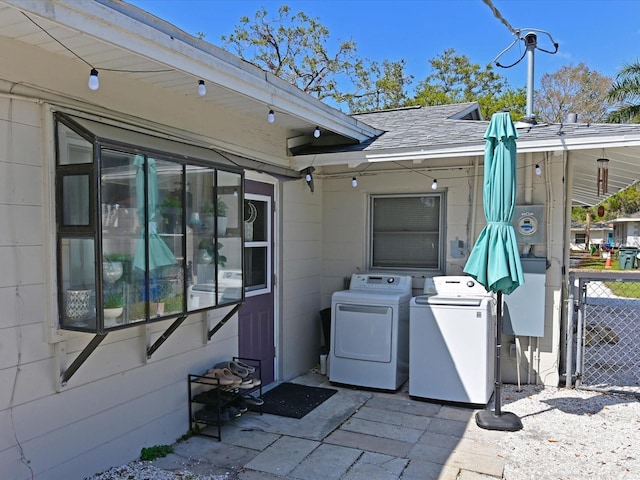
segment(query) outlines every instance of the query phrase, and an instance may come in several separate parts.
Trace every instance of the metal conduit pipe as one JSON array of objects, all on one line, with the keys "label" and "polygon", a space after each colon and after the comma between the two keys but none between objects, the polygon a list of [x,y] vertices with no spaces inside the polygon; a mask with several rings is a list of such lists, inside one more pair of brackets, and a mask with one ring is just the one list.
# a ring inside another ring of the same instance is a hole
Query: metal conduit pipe
[{"label": "metal conduit pipe", "polygon": [[478,176],[480,156],[474,156],[474,175],[473,188],[471,202],[472,216],[471,221],[469,242],[468,243],[470,248],[471,242],[475,242],[475,236],[477,217],[477,194],[479,178]]},{"label": "metal conduit pipe", "polygon": [[569,292],[567,306],[567,313],[566,352],[565,383],[565,388],[570,388],[572,384],[573,341],[573,328],[574,322],[573,318],[574,314],[574,287],[573,285],[575,280],[574,273],[569,273],[569,285],[568,283]]}]

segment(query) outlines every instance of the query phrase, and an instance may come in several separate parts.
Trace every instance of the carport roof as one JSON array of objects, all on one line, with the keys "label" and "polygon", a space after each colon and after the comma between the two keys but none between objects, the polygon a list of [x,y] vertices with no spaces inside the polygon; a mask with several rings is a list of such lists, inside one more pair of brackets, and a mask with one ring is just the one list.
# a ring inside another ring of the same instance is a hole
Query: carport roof
[{"label": "carport roof", "polygon": [[[312,147],[296,155],[296,168],[302,169],[312,164],[317,167],[327,165],[347,165],[351,167],[370,162],[411,161],[418,163],[432,159],[478,156],[484,156],[484,135],[489,121],[481,119],[477,102],[427,107],[412,107],[354,115],[358,120],[385,132],[380,135],[356,145],[329,147]],[[566,153],[571,160],[572,198],[574,205],[596,205],[608,196],[630,186],[640,178],[640,124],[611,124],[566,123],[562,124],[541,124],[519,129],[518,153],[545,152],[560,156]],[[608,157],[609,178],[607,195],[598,196],[596,186],[597,158]]]}]

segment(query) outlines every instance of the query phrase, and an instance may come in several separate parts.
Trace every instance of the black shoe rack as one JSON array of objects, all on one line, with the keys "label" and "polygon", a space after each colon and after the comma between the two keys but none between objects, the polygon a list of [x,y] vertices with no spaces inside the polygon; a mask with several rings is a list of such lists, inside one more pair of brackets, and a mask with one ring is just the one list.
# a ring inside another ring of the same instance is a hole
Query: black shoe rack
[{"label": "black shoe rack", "polygon": [[[222,426],[232,421],[247,412],[257,412],[262,415],[262,394],[261,361],[256,359],[233,357],[233,361],[239,361],[256,369],[251,375],[260,384],[250,388],[241,388],[236,385],[222,385],[219,380],[204,375],[194,374],[188,374],[189,426],[189,433],[196,435],[201,435],[222,440]],[[246,396],[254,400],[250,402],[244,401]]]}]

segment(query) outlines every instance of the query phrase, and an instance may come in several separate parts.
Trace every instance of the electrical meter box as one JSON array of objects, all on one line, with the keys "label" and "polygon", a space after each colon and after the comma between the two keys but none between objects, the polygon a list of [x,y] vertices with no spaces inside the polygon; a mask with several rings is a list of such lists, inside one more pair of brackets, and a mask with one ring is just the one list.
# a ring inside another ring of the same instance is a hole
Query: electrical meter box
[{"label": "electrical meter box", "polygon": [[545,243],[544,214],[544,205],[517,205],[514,209],[514,213],[512,223],[515,231],[517,243],[531,245]]}]

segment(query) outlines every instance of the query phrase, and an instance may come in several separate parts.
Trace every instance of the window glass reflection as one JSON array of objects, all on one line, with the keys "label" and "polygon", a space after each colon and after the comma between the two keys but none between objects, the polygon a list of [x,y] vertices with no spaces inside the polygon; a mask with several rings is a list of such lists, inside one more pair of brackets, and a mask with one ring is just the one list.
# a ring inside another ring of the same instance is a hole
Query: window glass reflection
[{"label": "window glass reflection", "polygon": [[81,238],[63,238],[60,242],[61,303],[62,309],[61,315],[62,325],[74,328],[96,328],[96,301],[95,294],[96,290],[95,273],[95,245],[93,239]]}]

